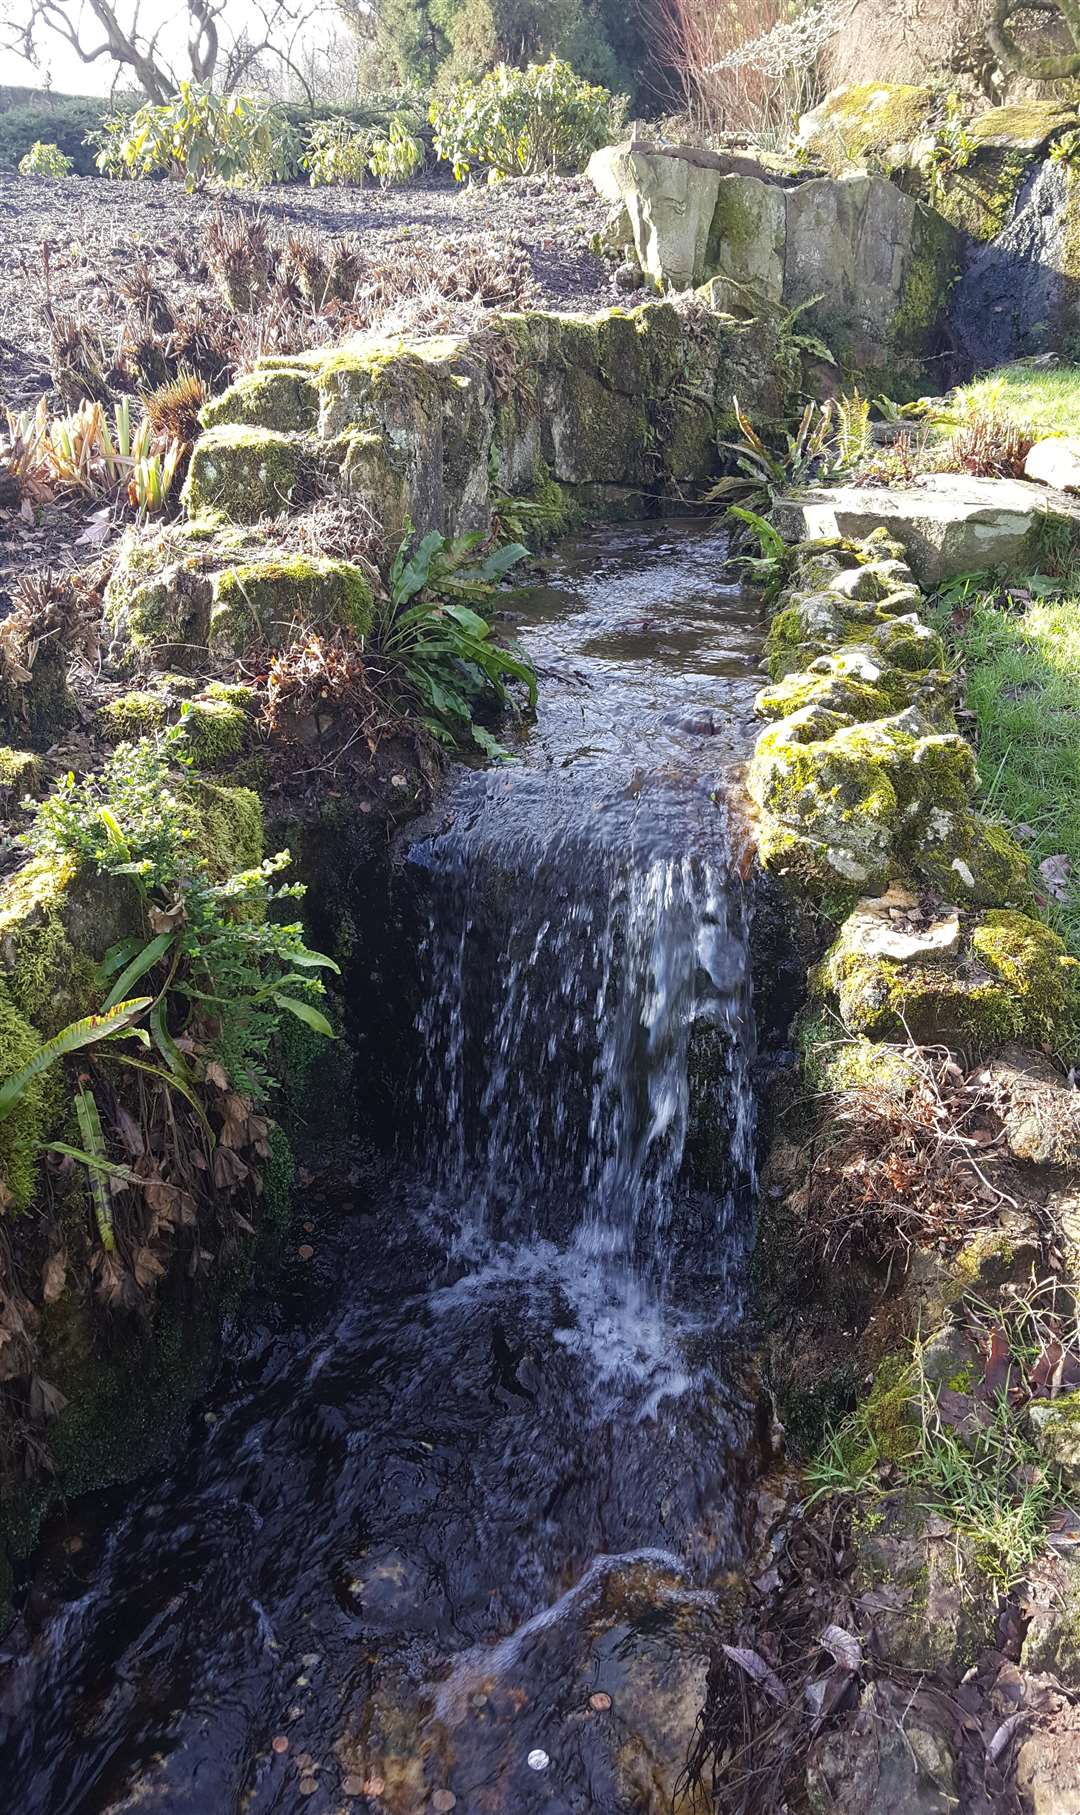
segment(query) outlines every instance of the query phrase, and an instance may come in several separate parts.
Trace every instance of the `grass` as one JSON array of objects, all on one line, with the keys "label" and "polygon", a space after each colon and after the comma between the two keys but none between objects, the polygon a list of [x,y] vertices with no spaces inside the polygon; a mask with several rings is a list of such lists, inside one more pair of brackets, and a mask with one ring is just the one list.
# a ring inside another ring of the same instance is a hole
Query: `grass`
[{"label": "grass", "polygon": [[1042,436],[1080,434],[1080,365],[1059,365],[1050,368],[1020,363],[996,370],[969,384],[957,388],[948,398],[949,418],[958,422],[973,413],[997,416]]},{"label": "grass", "polygon": [[973,592],[954,609],[949,632],[967,670],[967,703],[976,718],[979,768],[985,809],[1023,829],[1035,867],[1046,857],[1064,854],[1072,863],[1077,883],[1065,901],[1047,900],[1047,917],[1074,954],[1080,955],[1080,584],[1068,582],[1071,597],[1026,599],[1011,592]]},{"label": "grass", "polygon": [[[1067,1500],[1055,1471],[1048,1467],[1003,1393],[991,1402],[985,1422],[962,1439],[940,1416],[936,1391],[925,1378],[917,1353],[912,1365],[886,1395],[892,1413],[882,1422],[879,1396],[874,1392],[831,1431],[806,1472],[811,1501],[829,1495],[845,1495],[859,1501],[862,1520],[872,1519],[875,1503],[887,1492],[903,1486],[921,1512],[947,1520],[955,1536],[957,1565],[962,1585],[973,1591],[978,1583],[964,1579],[972,1567],[985,1582],[1002,1594],[1021,1581],[1042,1549],[1054,1515]],[[904,1417],[897,1417],[899,1397]]]}]

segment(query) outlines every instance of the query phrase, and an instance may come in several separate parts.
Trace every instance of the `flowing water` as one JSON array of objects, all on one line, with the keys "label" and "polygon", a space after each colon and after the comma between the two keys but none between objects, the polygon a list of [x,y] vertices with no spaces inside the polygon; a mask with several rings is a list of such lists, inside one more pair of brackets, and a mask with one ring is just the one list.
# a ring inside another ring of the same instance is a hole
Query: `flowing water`
[{"label": "flowing water", "polygon": [[652,523],[593,531],[566,544],[519,607],[517,632],[541,668],[540,712],[505,767],[462,773],[409,849],[400,884],[421,917],[414,1111],[400,1161],[348,1212],[314,1220],[315,1259],[238,1319],[214,1393],[197,1411],[185,1450],[166,1472],[52,1521],[21,1618],[0,1655],[0,1806],[19,1815],[82,1815],[148,1809],[186,1815],[363,1809],[486,1812],[652,1811],[669,1807],[724,1621],[724,1589],[740,1562],[755,1421],[738,1343],[753,1180],[752,1032],[746,903],[728,794],[733,767],[746,752],[761,630],[756,607],[723,579],[723,538],[705,525]]}]

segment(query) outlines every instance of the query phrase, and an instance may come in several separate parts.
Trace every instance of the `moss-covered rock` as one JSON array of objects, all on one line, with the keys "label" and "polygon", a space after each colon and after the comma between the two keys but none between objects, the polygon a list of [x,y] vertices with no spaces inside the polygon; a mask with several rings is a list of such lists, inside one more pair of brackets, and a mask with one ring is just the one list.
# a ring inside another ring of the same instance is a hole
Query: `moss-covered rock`
[{"label": "moss-covered rock", "polygon": [[375,597],[367,572],[351,563],[319,557],[295,556],[245,563],[224,569],[213,578],[213,599],[209,623],[209,646],[214,655],[240,657],[254,642],[267,642],[273,649],[285,646],[298,626],[348,629],[361,636],[370,629]]},{"label": "moss-covered rock", "polygon": [[195,848],[206,863],[212,880],[221,881],[236,873],[255,868],[262,860],[265,853],[264,817],[259,794],[245,786],[223,785],[199,779],[188,782],[187,793],[192,807]]},{"label": "moss-covered rock", "polygon": [[214,769],[242,753],[248,746],[251,735],[251,719],[246,709],[225,699],[208,697],[195,700],[188,705],[182,715],[188,753],[196,769]]},{"label": "moss-covered rock", "polygon": [[[915,900],[900,909],[909,916],[909,930],[897,929],[888,901],[865,899],[859,903],[811,980],[814,995],[836,1011],[847,1031],[874,1039],[912,1039],[921,1044],[944,1043],[977,1058],[1009,1040],[1074,1047],[1077,1005],[1080,994],[1080,964],[1066,955],[1062,942],[1051,930],[1016,910],[994,910],[964,924],[947,912],[926,927],[910,922]],[[887,936],[900,931],[904,945],[890,947]]]},{"label": "moss-covered rock", "polygon": [[314,448],[300,436],[230,422],[209,430],[196,441],[181,499],[189,518],[215,512],[230,522],[243,524],[278,516],[289,509],[313,460]]},{"label": "moss-covered rock", "polygon": [[318,424],[320,400],[315,374],[311,368],[292,366],[267,370],[260,367],[243,375],[221,395],[210,400],[200,412],[200,422],[205,430],[227,425],[240,425],[270,429],[281,432],[313,432]]},{"label": "moss-covered rock", "polygon": [[837,173],[859,163],[888,171],[903,168],[911,162],[911,145],[927,136],[937,100],[931,88],[910,84],[867,82],[846,85],[831,92],[820,105],[799,119],[799,140],[808,152],[827,169]]},{"label": "moss-covered rock", "polygon": [[995,239],[1011,219],[1028,163],[1027,157],[1018,151],[1006,149],[985,149],[963,166],[944,175],[933,185],[933,204],[953,226],[976,240],[985,242]]},{"label": "moss-covered rock", "polygon": [[45,772],[41,757],[31,751],[0,745],[0,818],[6,817],[18,809],[25,798],[39,794],[45,786]]},{"label": "moss-covered rock", "polygon": [[905,858],[917,868],[923,830],[933,812],[965,810],[977,783],[973,752],[959,735],[936,732],[915,709],[863,723],[843,723],[839,714],[811,704],[780,721],[759,737],[748,774],[748,790],[761,815],[758,826],[759,853],[765,867],[795,876],[806,886],[819,890],[839,883],[884,884],[895,865]]},{"label": "moss-covered rock", "polygon": [[105,736],[114,742],[133,741],[164,728],[168,718],[168,704],[166,698],[160,693],[144,689],[136,689],[103,704],[98,710],[97,721]]},{"label": "moss-covered rock", "polygon": [[[0,1123],[0,1180],[3,1186],[2,1209],[17,1212],[29,1207],[35,1192],[45,1122],[44,1083],[40,1077],[28,1084],[12,1110]],[[28,1064],[41,1044],[40,1035],[16,1009],[6,988],[0,983],[0,1079],[10,1078]]]}]

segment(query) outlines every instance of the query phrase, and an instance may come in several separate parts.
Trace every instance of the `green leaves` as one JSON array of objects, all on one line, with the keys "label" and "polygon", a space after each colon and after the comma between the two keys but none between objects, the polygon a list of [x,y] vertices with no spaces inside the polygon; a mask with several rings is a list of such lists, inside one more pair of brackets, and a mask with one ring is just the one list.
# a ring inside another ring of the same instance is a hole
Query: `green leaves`
[{"label": "green leaves", "polygon": [[426,534],[410,557],[411,524],[395,556],[389,577],[390,608],[376,634],[380,653],[395,663],[426,709],[424,725],[439,742],[453,747],[467,738],[486,754],[504,759],[508,753],[473,717],[486,695],[497,706],[512,704],[508,683],[519,682],[525,687],[529,707],[535,706],[537,691],[535,671],[520,651],[495,641],[488,620],[478,608],[491,600],[496,585],[529,551],[518,541],[485,549],[482,536],[473,534],[449,543],[437,531]]},{"label": "green leaves", "polygon": [[152,997],[142,997],[118,1003],[106,1013],[87,1016],[71,1024],[50,1040],[42,1045],[25,1066],[0,1086],[0,1122],[10,1114],[30,1083],[60,1059],[78,1050],[121,1034],[150,1007]]},{"label": "green leaves", "polygon": [[582,169],[593,151],[616,138],[625,118],[626,101],[580,79],[566,62],[553,57],[543,64],[533,64],[523,70],[502,64],[479,80],[454,83],[432,103],[430,113],[436,156],[452,164],[456,181],[464,180],[474,164],[486,167],[498,177],[536,174],[543,170],[574,171]]},{"label": "green leaves", "polygon": [[276,993],[272,997],[276,1005],[284,1009],[315,1032],[327,1038],[334,1039],[334,1030],[326,1017],[309,1003],[299,999]]},{"label": "green leaves", "polygon": [[123,971],[103,1004],[103,1011],[111,1009],[117,1001],[121,1001],[126,997],[128,989],[158,962],[172,946],[177,936],[173,933],[163,933],[158,935],[137,953]]}]

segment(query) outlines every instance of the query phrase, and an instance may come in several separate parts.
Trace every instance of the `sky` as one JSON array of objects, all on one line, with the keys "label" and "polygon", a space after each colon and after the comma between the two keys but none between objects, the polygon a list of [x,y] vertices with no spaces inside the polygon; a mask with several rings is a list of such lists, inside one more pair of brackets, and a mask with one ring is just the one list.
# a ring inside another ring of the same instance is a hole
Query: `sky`
[{"label": "sky", "polygon": [[[0,44],[0,85],[45,86],[62,93],[108,94],[116,77],[116,65],[107,57],[86,65],[58,35],[42,30],[38,35],[42,73],[35,72],[35,67]],[[186,11],[181,0],[142,0],[140,18],[145,30],[152,30],[162,23],[161,48],[163,55],[176,63],[181,73],[186,73]],[[229,0],[229,32],[235,32],[238,23],[248,22],[263,35],[262,20],[246,0]],[[0,22],[18,22],[26,13],[25,0],[0,0]],[[103,32],[87,6],[80,7],[85,16],[84,42],[92,48],[103,41]],[[125,25],[130,19],[136,0],[113,0],[119,17]],[[70,10],[78,17],[80,0],[70,0]],[[120,76],[125,87],[134,85],[126,71]],[[223,43],[228,35],[222,31]]]}]

